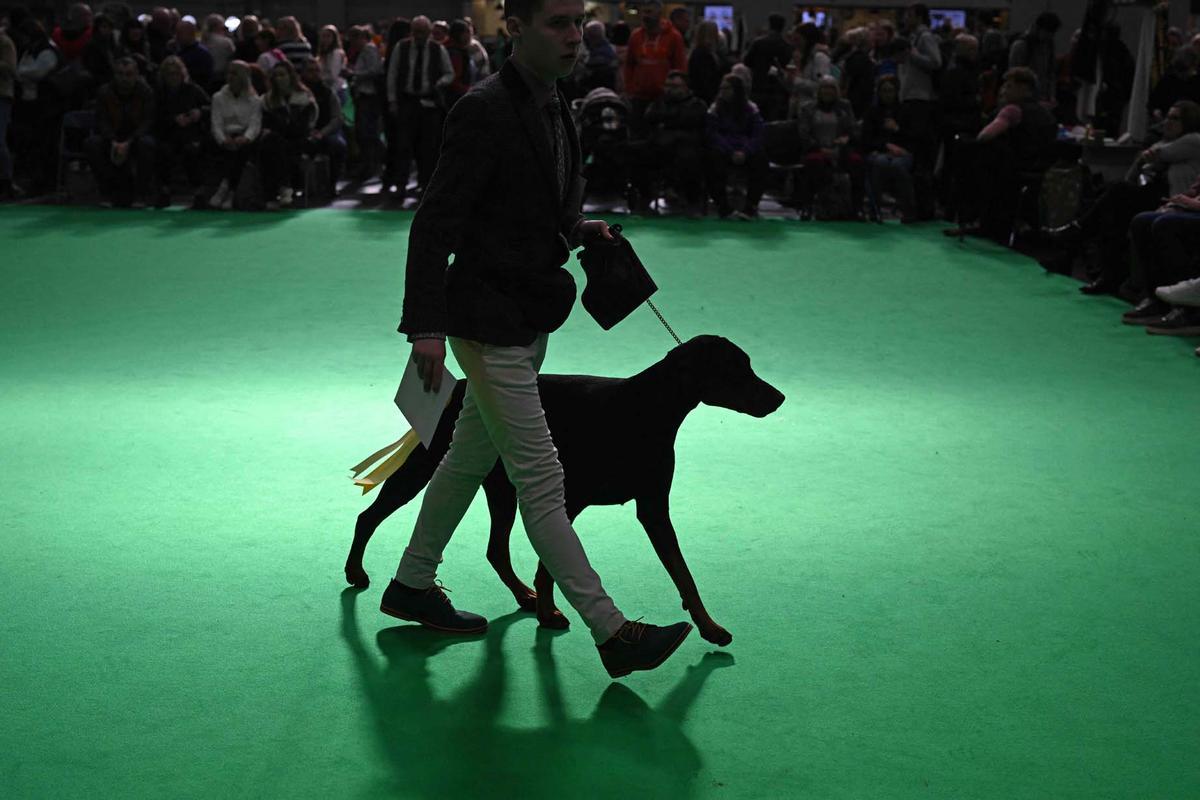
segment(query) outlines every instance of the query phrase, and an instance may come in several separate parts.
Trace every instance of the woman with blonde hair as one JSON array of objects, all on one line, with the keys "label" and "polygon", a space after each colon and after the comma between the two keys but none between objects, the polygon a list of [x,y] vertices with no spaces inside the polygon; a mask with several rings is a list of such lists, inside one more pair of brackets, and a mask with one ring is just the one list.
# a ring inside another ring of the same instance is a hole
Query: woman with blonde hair
[{"label": "woman with blonde hair", "polygon": [[170,205],[170,190],[173,167],[177,163],[183,164],[188,180],[189,190],[197,190],[201,187],[200,160],[204,139],[201,120],[212,102],[204,89],[191,81],[186,65],[179,56],[171,55],[165,58],[158,68],[155,105],[156,171],[158,182],[158,190],[155,204],[159,209]]},{"label": "woman with blonde hair", "polygon": [[270,88],[264,97],[262,114],[264,133],[260,159],[263,172],[263,187],[268,211],[291,205],[301,156],[317,117],[317,103],[313,94],[300,79],[296,68],[287,60],[276,63],[270,74]]},{"label": "woman with blonde hair", "polygon": [[233,60],[228,67],[226,84],[212,97],[211,128],[213,137],[222,157],[222,181],[210,201],[212,208],[232,209],[232,200],[247,161],[255,154],[261,130],[262,114],[260,98],[251,82],[250,65],[240,60]]},{"label": "woman with blonde hair", "polygon": [[705,19],[697,27],[688,61],[688,79],[692,93],[710,105],[716,100],[722,76],[728,71],[720,52],[720,33],[715,20]]},{"label": "woman with blonde hair", "polygon": [[345,72],[347,61],[339,30],[335,25],[329,24],[321,28],[319,33],[316,56],[320,67],[323,82],[335,91],[341,104],[345,105],[348,93],[348,87]]}]

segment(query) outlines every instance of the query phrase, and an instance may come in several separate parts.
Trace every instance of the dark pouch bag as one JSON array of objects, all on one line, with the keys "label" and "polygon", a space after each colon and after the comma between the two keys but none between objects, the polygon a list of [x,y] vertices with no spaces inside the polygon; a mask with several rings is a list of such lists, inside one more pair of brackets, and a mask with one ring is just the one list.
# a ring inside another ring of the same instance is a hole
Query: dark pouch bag
[{"label": "dark pouch bag", "polygon": [[598,237],[588,244],[577,256],[585,271],[587,282],[581,297],[583,306],[604,330],[609,330],[649,299],[658,289],[627,239],[620,235],[621,225],[613,225],[609,230],[616,236],[612,242]]}]

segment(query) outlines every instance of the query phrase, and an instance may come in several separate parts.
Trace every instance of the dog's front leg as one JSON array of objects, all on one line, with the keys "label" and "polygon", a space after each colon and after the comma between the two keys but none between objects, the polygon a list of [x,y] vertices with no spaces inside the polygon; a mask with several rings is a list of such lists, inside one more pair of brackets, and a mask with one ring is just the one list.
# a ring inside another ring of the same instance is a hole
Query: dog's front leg
[{"label": "dog's front leg", "polygon": [[518,578],[511,564],[510,537],[518,506],[515,488],[511,485],[501,463],[497,464],[485,478],[482,485],[488,505],[491,525],[487,551],[487,558],[501,580],[512,593],[521,611],[532,612],[536,610],[536,593]]},{"label": "dog's front leg", "polygon": [[693,578],[683,558],[669,514],[669,506],[667,496],[639,498],[637,502],[637,516],[644,528],[658,556],[675,584],[683,602],[683,608],[688,610],[701,635],[704,639],[720,646],[728,645],[732,640],[732,635],[712,619],[703,605]]}]

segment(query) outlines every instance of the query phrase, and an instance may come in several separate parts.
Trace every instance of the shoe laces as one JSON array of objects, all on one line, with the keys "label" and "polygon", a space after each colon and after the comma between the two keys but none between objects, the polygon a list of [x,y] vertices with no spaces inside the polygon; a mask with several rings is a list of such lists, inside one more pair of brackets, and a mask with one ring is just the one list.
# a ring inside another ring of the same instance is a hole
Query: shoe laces
[{"label": "shoe laces", "polygon": [[439,580],[435,580],[434,584],[433,584],[425,591],[439,598],[447,605],[453,605],[445,593],[452,591]]},{"label": "shoe laces", "polygon": [[642,638],[649,624],[640,621],[644,618],[640,617],[637,620],[627,621],[618,632],[618,640],[628,643],[635,643]]}]

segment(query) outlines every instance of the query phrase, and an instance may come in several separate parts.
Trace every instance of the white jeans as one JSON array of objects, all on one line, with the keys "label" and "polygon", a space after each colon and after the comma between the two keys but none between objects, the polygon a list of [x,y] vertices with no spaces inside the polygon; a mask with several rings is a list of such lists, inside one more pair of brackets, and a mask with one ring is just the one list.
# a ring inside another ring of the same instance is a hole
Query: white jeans
[{"label": "white jeans", "polygon": [[516,493],[523,523],[533,548],[568,601],[584,620],[598,644],[607,640],[627,621],[604,590],[566,514],[563,471],[545,419],[537,386],[537,376],[545,357],[548,335],[543,333],[528,347],[502,347],[451,337],[448,343],[467,379],[467,389],[450,447],[426,488],[412,537],[396,573],[398,582],[421,589],[432,584],[446,544],[499,456]]}]

